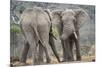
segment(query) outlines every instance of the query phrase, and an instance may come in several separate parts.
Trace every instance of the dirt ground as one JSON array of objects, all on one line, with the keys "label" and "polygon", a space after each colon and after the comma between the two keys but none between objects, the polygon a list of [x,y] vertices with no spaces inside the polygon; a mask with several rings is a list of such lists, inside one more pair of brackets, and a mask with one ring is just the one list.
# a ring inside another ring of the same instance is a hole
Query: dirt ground
[{"label": "dirt ground", "polygon": [[[95,62],[95,56],[82,56],[82,60],[81,61],[77,61],[67,62],[62,62],[65,63],[76,63],[89,62]],[[57,59],[53,57],[53,59],[51,59],[51,63],[49,64],[58,64],[57,60],[55,60]],[[32,59],[27,59],[26,63],[29,65],[33,64],[32,63]],[[14,62],[10,63],[17,66],[20,62],[18,61],[14,61],[16,62]]]}]

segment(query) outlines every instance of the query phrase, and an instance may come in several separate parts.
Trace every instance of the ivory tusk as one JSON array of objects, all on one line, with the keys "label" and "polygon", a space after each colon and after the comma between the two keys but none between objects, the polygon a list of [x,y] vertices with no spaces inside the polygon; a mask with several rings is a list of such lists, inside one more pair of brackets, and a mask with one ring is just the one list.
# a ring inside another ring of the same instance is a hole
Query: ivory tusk
[{"label": "ivory tusk", "polygon": [[76,32],[74,32],[75,38],[78,39]]}]

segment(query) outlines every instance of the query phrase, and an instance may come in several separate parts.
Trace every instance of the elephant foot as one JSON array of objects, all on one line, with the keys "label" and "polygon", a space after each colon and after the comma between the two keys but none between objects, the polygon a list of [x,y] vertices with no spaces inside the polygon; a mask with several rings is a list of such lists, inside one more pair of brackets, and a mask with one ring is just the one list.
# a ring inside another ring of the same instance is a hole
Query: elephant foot
[{"label": "elephant foot", "polygon": [[60,62],[70,62],[75,60],[72,58],[66,58],[68,59],[64,59]]},{"label": "elephant foot", "polygon": [[10,66],[13,67],[20,66],[24,66],[29,65],[29,64],[21,62],[14,62],[16,63],[11,63]]},{"label": "elephant foot", "polygon": [[46,63],[50,63],[51,61],[51,59],[47,59]]},{"label": "elephant foot", "polygon": [[26,63],[19,63],[20,66],[25,66],[29,64]]},{"label": "elephant foot", "polygon": [[63,62],[67,62],[64,60],[60,61]]},{"label": "elephant foot", "polygon": [[76,60],[79,61],[81,61],[81,56],[78,56]]},{"label": "elephant foot", "polygon": [[68,59],[64,59],[60,62],[68,62]]}]

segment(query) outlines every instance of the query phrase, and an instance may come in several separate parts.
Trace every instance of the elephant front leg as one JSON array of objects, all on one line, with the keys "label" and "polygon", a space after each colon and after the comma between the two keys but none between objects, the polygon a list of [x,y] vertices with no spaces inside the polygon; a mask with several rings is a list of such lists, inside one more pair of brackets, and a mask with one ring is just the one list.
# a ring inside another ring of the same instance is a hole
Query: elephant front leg
[{"label": "elephant front leg", "polygon": [[74,42],[75,41],[71,40],[69,42],[71,54],[71,60],[74,61],[73,49]]},{"label": "elephant front leg", "polygon": [[78,37],[77,40],[75,37],[75,41],[76,51],[76,60],[79,61],[81,60],[80,48],[79,39],[79,31],[76,32],[76,33]]},{"label": "elephant front leg", "polygon": [[62,40],[63,53],[63,61],[71,61],[71,57],[70,46],[68,40],[69,39],[65,40]]},{"label": "elephant front leg", "polygon": [[67,61],[67,57],[66,50],[64,43],[64,42],[65,41],[61,40],[63,51],[63,61],[61,62],[63,62]]},{"label": "elephant front leg", "polygon": [[80,48],[79,43],[77,40],[75,46],[76,44],[76,60],[79,61],[81,60]]}]

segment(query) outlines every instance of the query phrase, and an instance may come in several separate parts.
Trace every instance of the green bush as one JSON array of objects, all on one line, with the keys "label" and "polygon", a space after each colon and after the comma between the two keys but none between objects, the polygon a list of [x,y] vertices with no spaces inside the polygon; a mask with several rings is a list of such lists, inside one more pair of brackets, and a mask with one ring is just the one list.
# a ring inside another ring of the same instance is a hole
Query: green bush
[{"label": "green bush", "polygon": [[20,26],[17,24],[12,24],[10,30],[12,32],[16,33],[20,33],[21,31]]},{"label": "green bush", "polygon": [[58,31],[56,27],[53,27],[52,30],[52,32],[55,37],[59,37],[59,35]]}]

